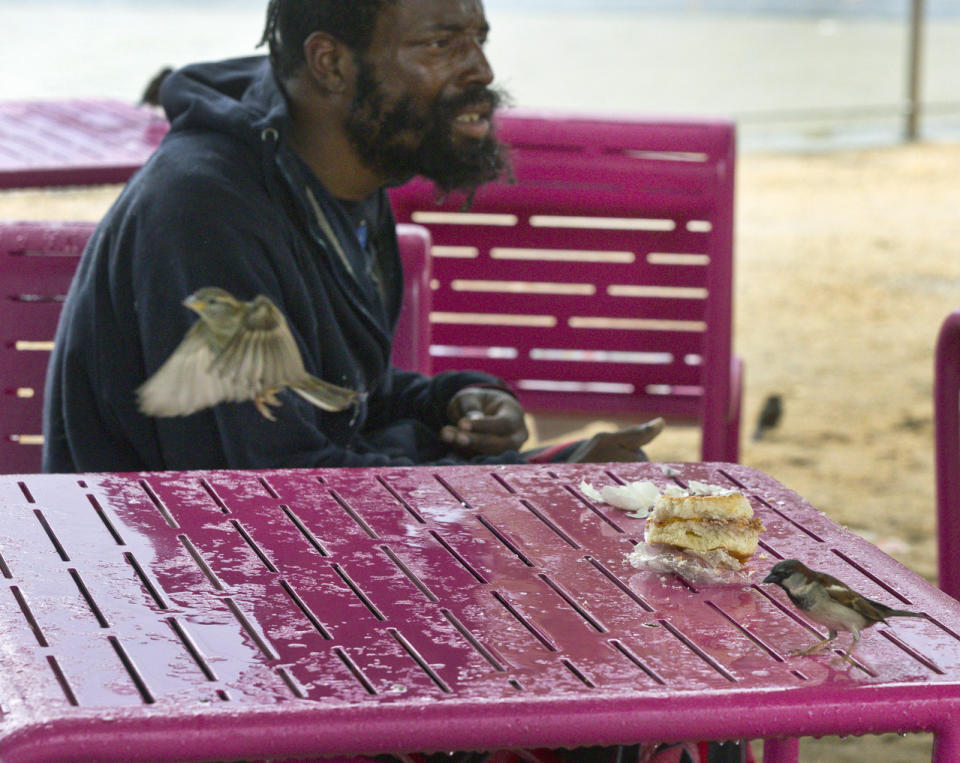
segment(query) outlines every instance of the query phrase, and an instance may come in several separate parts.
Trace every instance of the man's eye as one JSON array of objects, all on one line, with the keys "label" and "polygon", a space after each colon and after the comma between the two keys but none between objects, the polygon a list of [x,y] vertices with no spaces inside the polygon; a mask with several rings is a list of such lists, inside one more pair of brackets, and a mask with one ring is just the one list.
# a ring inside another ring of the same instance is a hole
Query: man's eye
[{"label": "man's eye", "polygon": [[473,37],[467,34],[448,34],[425,39],[420,43],[423,47],[435,50],[439,50],[451,48],[455,46],[462,47],[475,44],[481,47],[485,46],[488,36],[486,32],[482,32]]}]

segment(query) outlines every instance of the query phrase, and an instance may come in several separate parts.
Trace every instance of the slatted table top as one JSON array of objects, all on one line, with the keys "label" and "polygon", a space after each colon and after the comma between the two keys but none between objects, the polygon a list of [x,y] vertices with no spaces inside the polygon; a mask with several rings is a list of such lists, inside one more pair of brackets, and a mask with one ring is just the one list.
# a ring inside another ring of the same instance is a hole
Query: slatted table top
[{"label": "slatted table top", "polygon": [[53,101],[20,101],[0,102],[0,189],[48,186],[87,185],[125,182],[150,156],[168,129],[167,121],[154,110],[114,100],[94,99],[66,99]]},{"label": "slatted table top", "polygon": [[[770,478],[747,467],[718,464],[615,464],[99,475],[0,476],[0,756],[5,760],[201,760],[398,751],[582,745],[699,738],[742,738],[928,730],[947,732],[960,707],[960,605]],[[627,564],[626,556],[643,534],[644,521],[585,496],[582,480],[599,487],[642,479],[664,486],[693,479],[744,491],[766,527],[758,553],[748,565],[753,583],[705,586]],[[822,632],[799,616],[779,588],[759,583],[776,560],[791,556],[835,575],[873,599],[926,613],[925,619],[897,619],[864,632],[854,666],[834,663],[835,654],[793,656]]]}]

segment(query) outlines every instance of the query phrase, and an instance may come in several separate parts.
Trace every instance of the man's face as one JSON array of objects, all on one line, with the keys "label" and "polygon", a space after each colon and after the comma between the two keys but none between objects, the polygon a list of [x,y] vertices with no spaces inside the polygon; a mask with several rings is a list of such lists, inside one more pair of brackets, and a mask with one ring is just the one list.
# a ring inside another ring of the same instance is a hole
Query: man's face
[{"label": "man's face", "polygon": [[494,77],[483,51],[488,29],[479,0],[396,0],[385,5],[377,20],[371,44],[358,64],[354,101],[345,126],[355,149],[368,164],[395,180],[419,173],[435,181],[445,191],[460,189],[469,191],[501,174],[505,164],[505,151],[493,136],[491,117],[501,97],[489,87]]}]

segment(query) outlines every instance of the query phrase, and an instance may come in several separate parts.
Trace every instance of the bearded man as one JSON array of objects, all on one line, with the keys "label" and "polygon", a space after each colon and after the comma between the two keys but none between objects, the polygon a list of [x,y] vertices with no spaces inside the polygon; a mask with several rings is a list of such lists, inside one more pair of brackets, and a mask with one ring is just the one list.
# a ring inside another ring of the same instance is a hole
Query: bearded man
[{"label": "bearded man", "polygon": [[[65,472],[220,468],[381,466],[479,461],[523,462],[518,450],[527,437],[522,407],[498,379],[477,372],[446,372],[430,378],[390,366],[391,339],[403,292],[393,215],[384,189],[419,173],[433,180],[442,191],[471,191],[503,173],[506,153],[493,135],[492,116],[499,100],[484,49],[488,28],[480,0],[270,0],[264,37],[270,55],[188,66],[167,76],[159,94],[172,128],[154,155],[128,184],[91,239],[65,304],[48,373],[44,423],[44,470]],[[346,410],[323,410],[288,392],[280,393],[272,422],[249,403],[227,402],[173,418],[151,418],[138,411],[136,391],[176,349],[196,316],[182,306],[186,296],[212,286],[245,301],[264,294],[285,317],[309,375],[359,394]],[[603,460],[643,457],[638,448],[650,437],[650,429],[579,449],[569,458]]]}]

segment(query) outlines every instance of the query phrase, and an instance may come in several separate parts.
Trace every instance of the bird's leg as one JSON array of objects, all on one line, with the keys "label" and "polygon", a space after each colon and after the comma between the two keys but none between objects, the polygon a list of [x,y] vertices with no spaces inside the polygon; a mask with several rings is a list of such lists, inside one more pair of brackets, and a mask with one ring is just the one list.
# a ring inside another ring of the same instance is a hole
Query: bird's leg
[{"label": "bird's leg", "polygon": [[276,421],[276,419],[266,406],[270,405],[278,407],[283,403],[276,397],[277,389],[268,389],[260,392],[254,398],[254,403],[258,411],[266,418],[271,421]]},{"label": "bird's leg", "polygon": [[263,417],[271,421],[276,421],[276,419],[266,406],[264,400],[258,396],[253,401],[257,409]]},{"label": "bird's leg", "polygon": [[831,629],[828,633],[828,637],[817,642],[809,647],[802,649],[794,650],[792,654],[810,654],[820,649],[832,641],[838,636],[837,631]]},{"label": "bird's leg", "polygon": [[846,661],[852,664],[853,660],[851,656],[854,649],[857,645],[860,639],[860,632],[856,629],[852,631],[852,641],[850,646],[847,650],[838,660],[838,662]]}]

